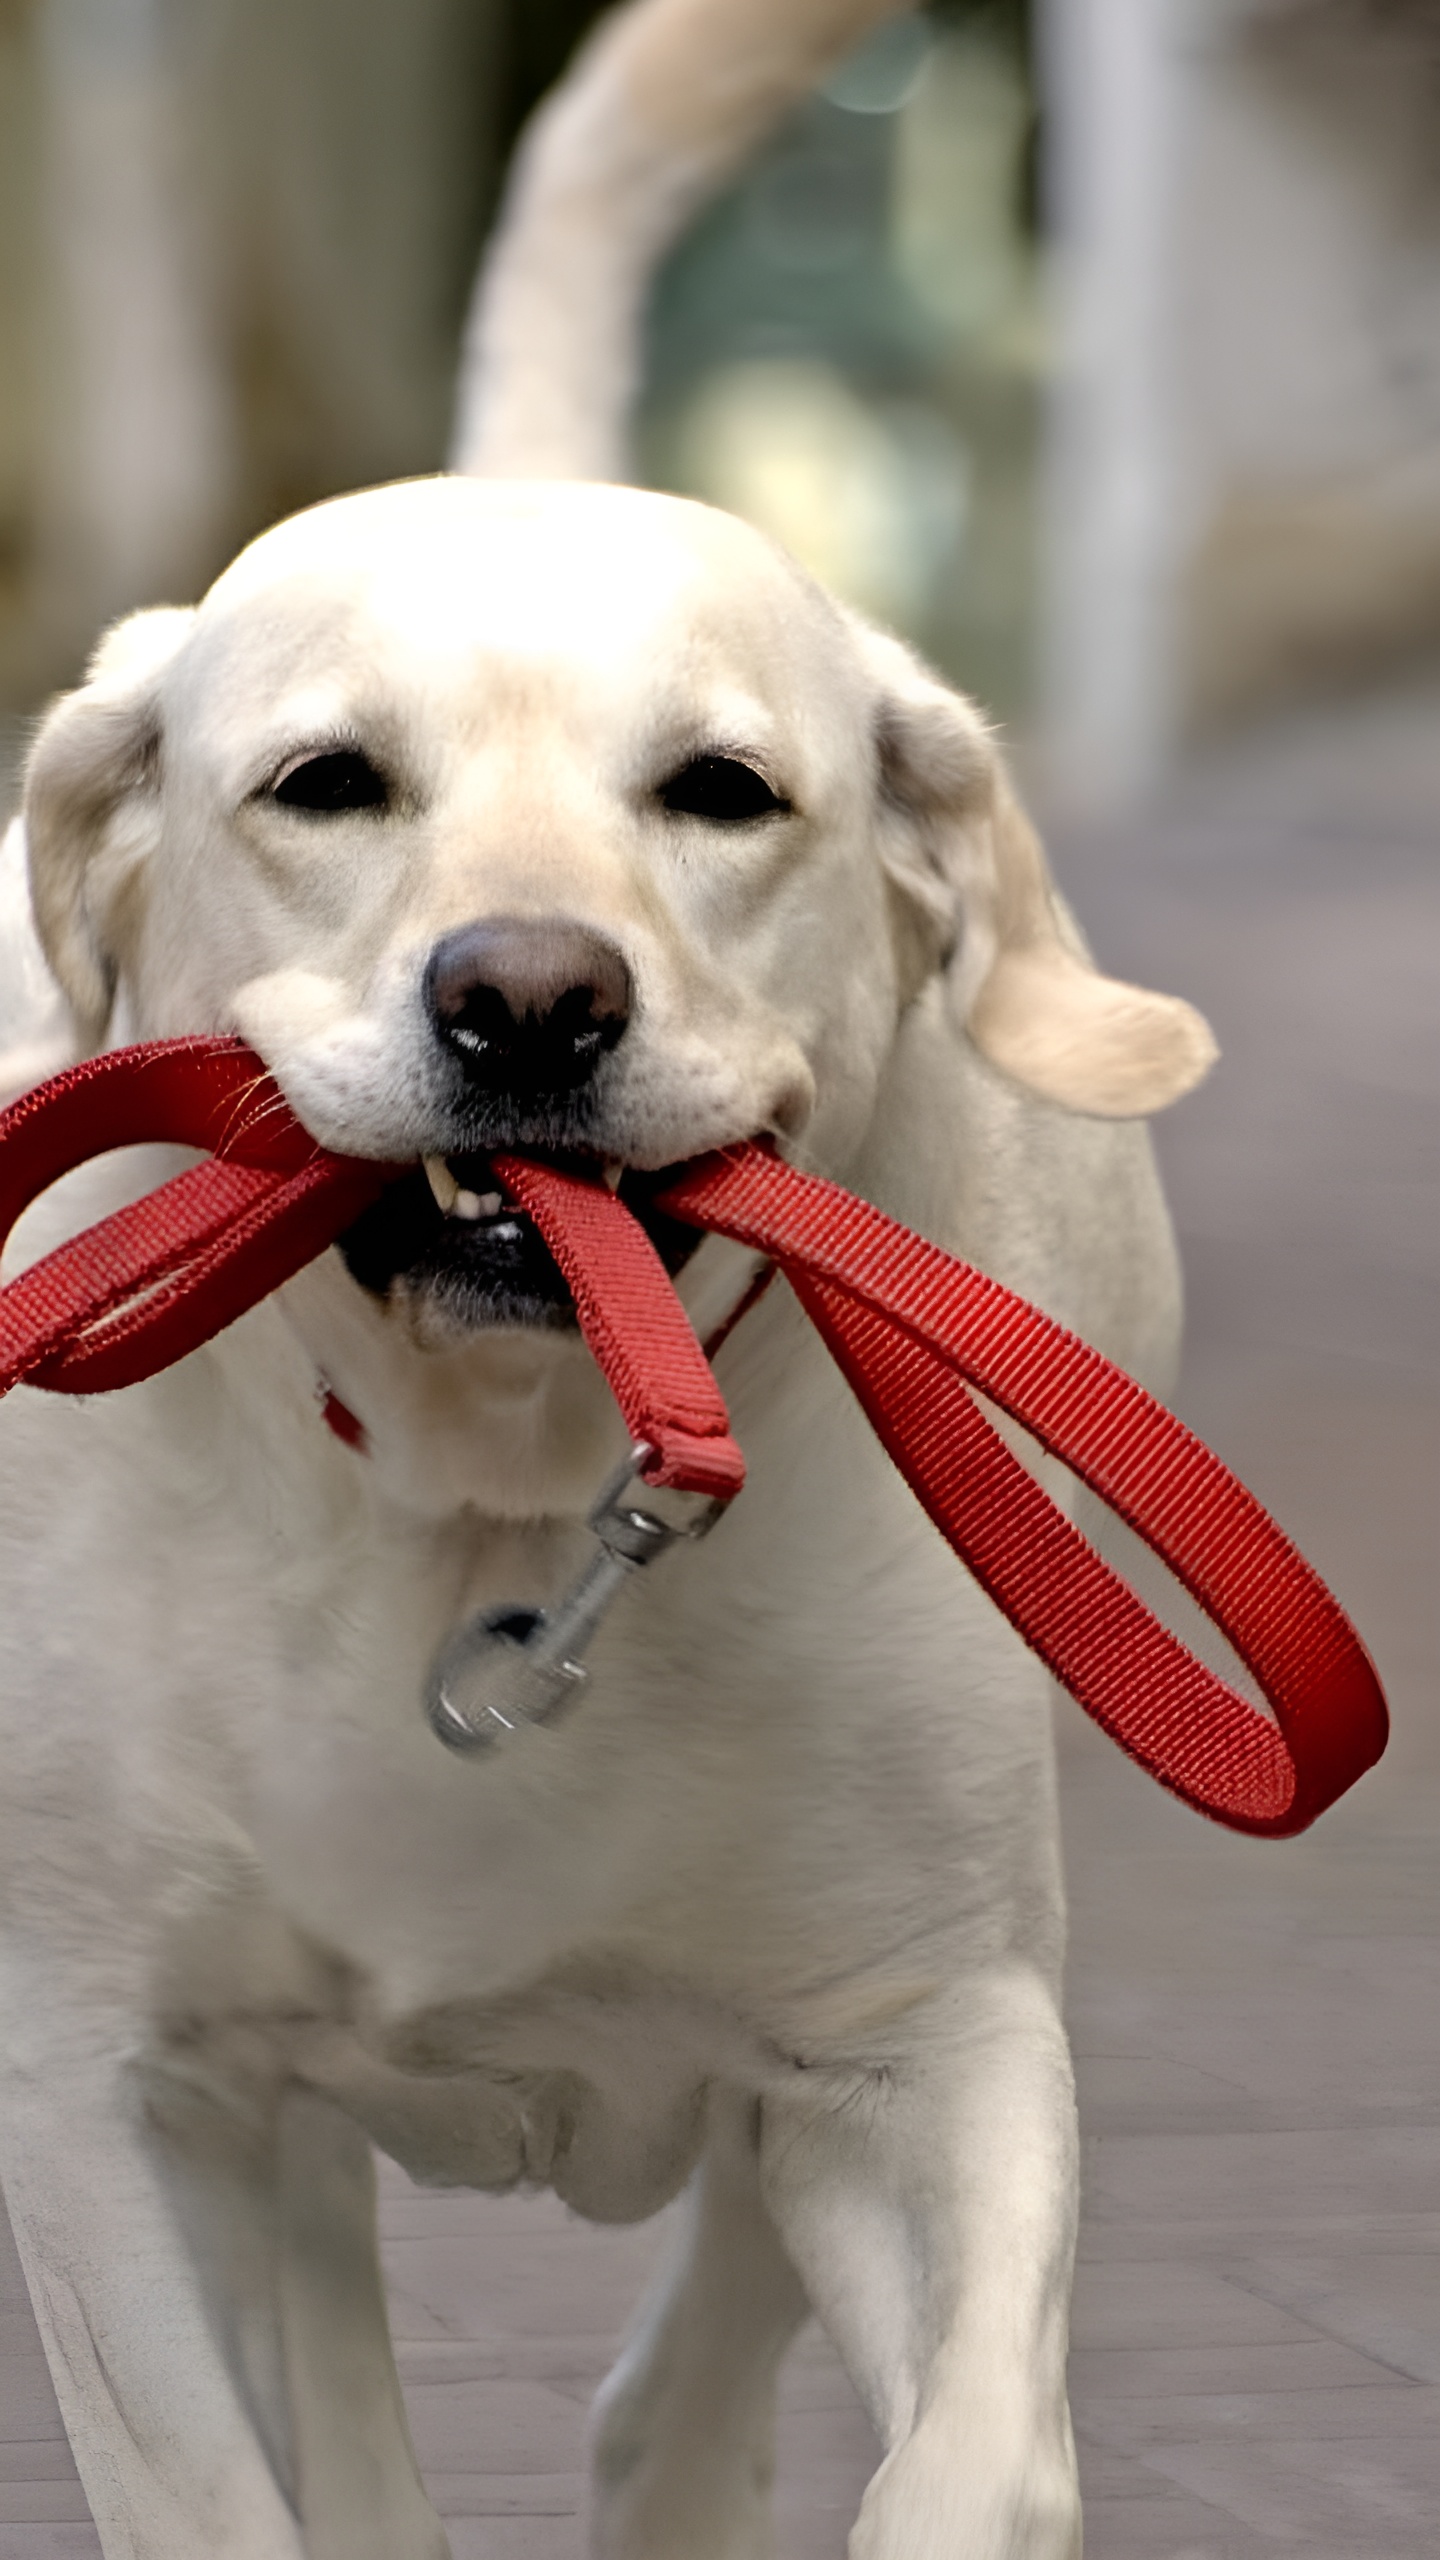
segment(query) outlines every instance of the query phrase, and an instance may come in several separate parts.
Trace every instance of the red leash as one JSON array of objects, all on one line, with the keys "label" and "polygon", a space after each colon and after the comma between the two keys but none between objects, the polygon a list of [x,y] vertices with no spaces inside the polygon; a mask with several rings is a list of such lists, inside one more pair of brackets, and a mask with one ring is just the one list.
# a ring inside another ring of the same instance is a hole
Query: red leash
[{"label": "red leash", "polygon": [[[1381,1755],[1388,1731],[1383,1694],[1359,1638],[1325,1587],[1248,1492],[1186,1428],[1111,1363],[1015,1295],[838,1188],[750,1144],[686,1167],[658,1201],[666,1213],[759,1250],[778,1263],[836,1358],[886,1447],[945,1537],[1030,1646],[1122,1747],[1172,1792],[1233,1829],[1282,1836],[1304,1829]],[[74,1239],[0,1292],[0,1394],[20,1380],[73,1392],[124,1386],[184,1356],[309,1262],[404,1169],[328,1154],[310,1141],[257,1057],[231,1040],[190,1040],[110,1053],[64,1074],[0,1114],[0,1243],[26,1205],[63,1172],[113,1147],[159,1139],[212,1150],[210,1159]],[[500,1152],[496,1175],[535,1222],[570,1285],[583,1331],[636,1441],[650,1444],[649,1481],[725,1498],[739,1491],[745,1468],[713,1377],[650,1240],[615,1194],[541,1162]],[[1235,1647],[1273,1710],[1273,1724],[1193,1657],[1095,1552],[994,1431],[968,1390],[978,1388],[1081,1476],[1163,1559]]]}]

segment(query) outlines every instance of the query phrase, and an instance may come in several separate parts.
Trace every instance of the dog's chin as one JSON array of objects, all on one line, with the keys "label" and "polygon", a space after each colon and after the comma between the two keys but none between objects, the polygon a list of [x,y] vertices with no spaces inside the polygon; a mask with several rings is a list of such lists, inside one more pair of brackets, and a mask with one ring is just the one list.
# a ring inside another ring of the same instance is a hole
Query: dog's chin
[{"label": "dog's chin", "polygon": [[[577,1324],[574,1302],[563,1275],[530,1217],[503,1199],[485,1158],[455,1155],[446,1160],[458,1188],[456,1206],[444,1211],[422,1166],[398,1180],[337,1240],[350,1275],[369,1295],[402,1313],[416,1339],[438,1346],[477,1331],[499,1327],[573,1331]],[[702,1240],[699,1231],[659,1214],[652,1205],[666,1174],[625,1171],[618,1182],[619,1195],[644,1227],[671,1276],[681,1270]],[[569,1159],[576,1169],[595,1174],[595,1160]]]}]

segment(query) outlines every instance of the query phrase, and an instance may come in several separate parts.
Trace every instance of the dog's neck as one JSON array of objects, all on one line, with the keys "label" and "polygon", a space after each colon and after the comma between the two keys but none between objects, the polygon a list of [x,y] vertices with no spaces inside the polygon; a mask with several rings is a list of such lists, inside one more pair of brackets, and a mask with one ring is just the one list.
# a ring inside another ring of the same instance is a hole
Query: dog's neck
[{"label": "dog's neck", "polygon": [[421,1521],[441,1524],[464,1512],[502,1522],[584,1517],[598,1485],[626,1448],[624,1427],[603,1379],[576,1332],[501,1328],[426,1347],[416,1342],[401,1316],[369,1299],[331,1252],[280,1291],[277,1305],[314,1388],[314,1424],[326,1440],[324,1395],[332,1395],[364,1434],[346,1455],[367,1471],[375,1495]]}]

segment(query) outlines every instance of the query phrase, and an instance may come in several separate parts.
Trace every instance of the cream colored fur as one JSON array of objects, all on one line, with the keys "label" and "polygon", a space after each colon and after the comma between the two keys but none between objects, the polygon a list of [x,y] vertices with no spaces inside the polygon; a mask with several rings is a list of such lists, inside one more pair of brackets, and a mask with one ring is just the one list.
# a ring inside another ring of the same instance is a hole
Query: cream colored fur
[{"label": "cream colored fur", "polygon": [[[445,2543],[410,2456],[375,2262],[368,2137],[422,2177],[499,2188],[536,2180],[601,2219],[643,2216],[690,2182],[684,2244],[601,2397],[593,2533],[606,2560],[762,2560],[776,2362],[809,2305],[835,2337],[887,2448],[850,2542],[854,2560],[1076,2560],[1081,2528],[1063,2383],[1076,2135],[1059,2001],[1063,1919],[1045,1676],[929,1529],[790,1300],[775,1290],[719,1355],[750,1484],[721,1527],[622,1598],[594,1650],[592,1692],[568,1722],[474,1763],[447,1757],[420,1712],[425,1665],[460,1615],[485,1600],[545,1601],[587,1550],[582,1514],[623,1440],[606,1388],[573,1335],[463,1331],[366,1296],[333,1253],[171,1374],[84,1404],[21,1391],[0,1415],[4,1800],[0,1800],[0,2169],[62,2404],[108,2560],[438,2560]],[[578,917],[626,955],[637,1009],[597,1091],[601,1150],[650,1167],[760,1130],[1029,1293],[1143,1376],[1163,1382],[1177,1326],[1175,1261],[1144,1130],[1134,1121],[1204,1069],[1209,1037],[1187,1008],[1100,978],[1065,918],[981,719],[897,645],[845,616],[753,531],[702,508],[622,489],[445,478],[336,501],[253,545],[197,609],[126,625],[39,733],[6,872],[13,1072],[55,1055],[62,990],[73,1047],[206,1029],[243,1031],[324,1143],[403,1158],[456,1143],[420,987],[437,939],[487,915]],[[728,831],[666,814],[657,789],[693,753],[724,750],[771,775],[791,814]],[[315,823],[278,804],[270,786],[298,753],[358,742],[394,780],[388,808]],[[27,1253],[168,1168],[162,1159],[78,1176],[27,1222]],[[736,1302],[749,1260],[707,1241],[681,1283],[702,1327]],[[326,1432],[314,1396],[322,1373],[367,1426],[368,1457]],[[631,28],[716,29],[719,13],[648,0]],[[23,853],[50,979],[18,905]]]}]

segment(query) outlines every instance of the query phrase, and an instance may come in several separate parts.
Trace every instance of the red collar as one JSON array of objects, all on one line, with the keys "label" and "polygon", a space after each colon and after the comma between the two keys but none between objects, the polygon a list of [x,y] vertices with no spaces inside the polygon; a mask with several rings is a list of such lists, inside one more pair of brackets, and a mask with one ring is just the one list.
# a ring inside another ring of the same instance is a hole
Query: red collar
[{"label": "red collar", "polygon": [[315,1384],[315,1392],[323,1421],[343,1444],[358,1454],[368,1456],[370,1452],[369,1435],[365,1426],[338,1395],[323,1373],[318,1373]]}]

